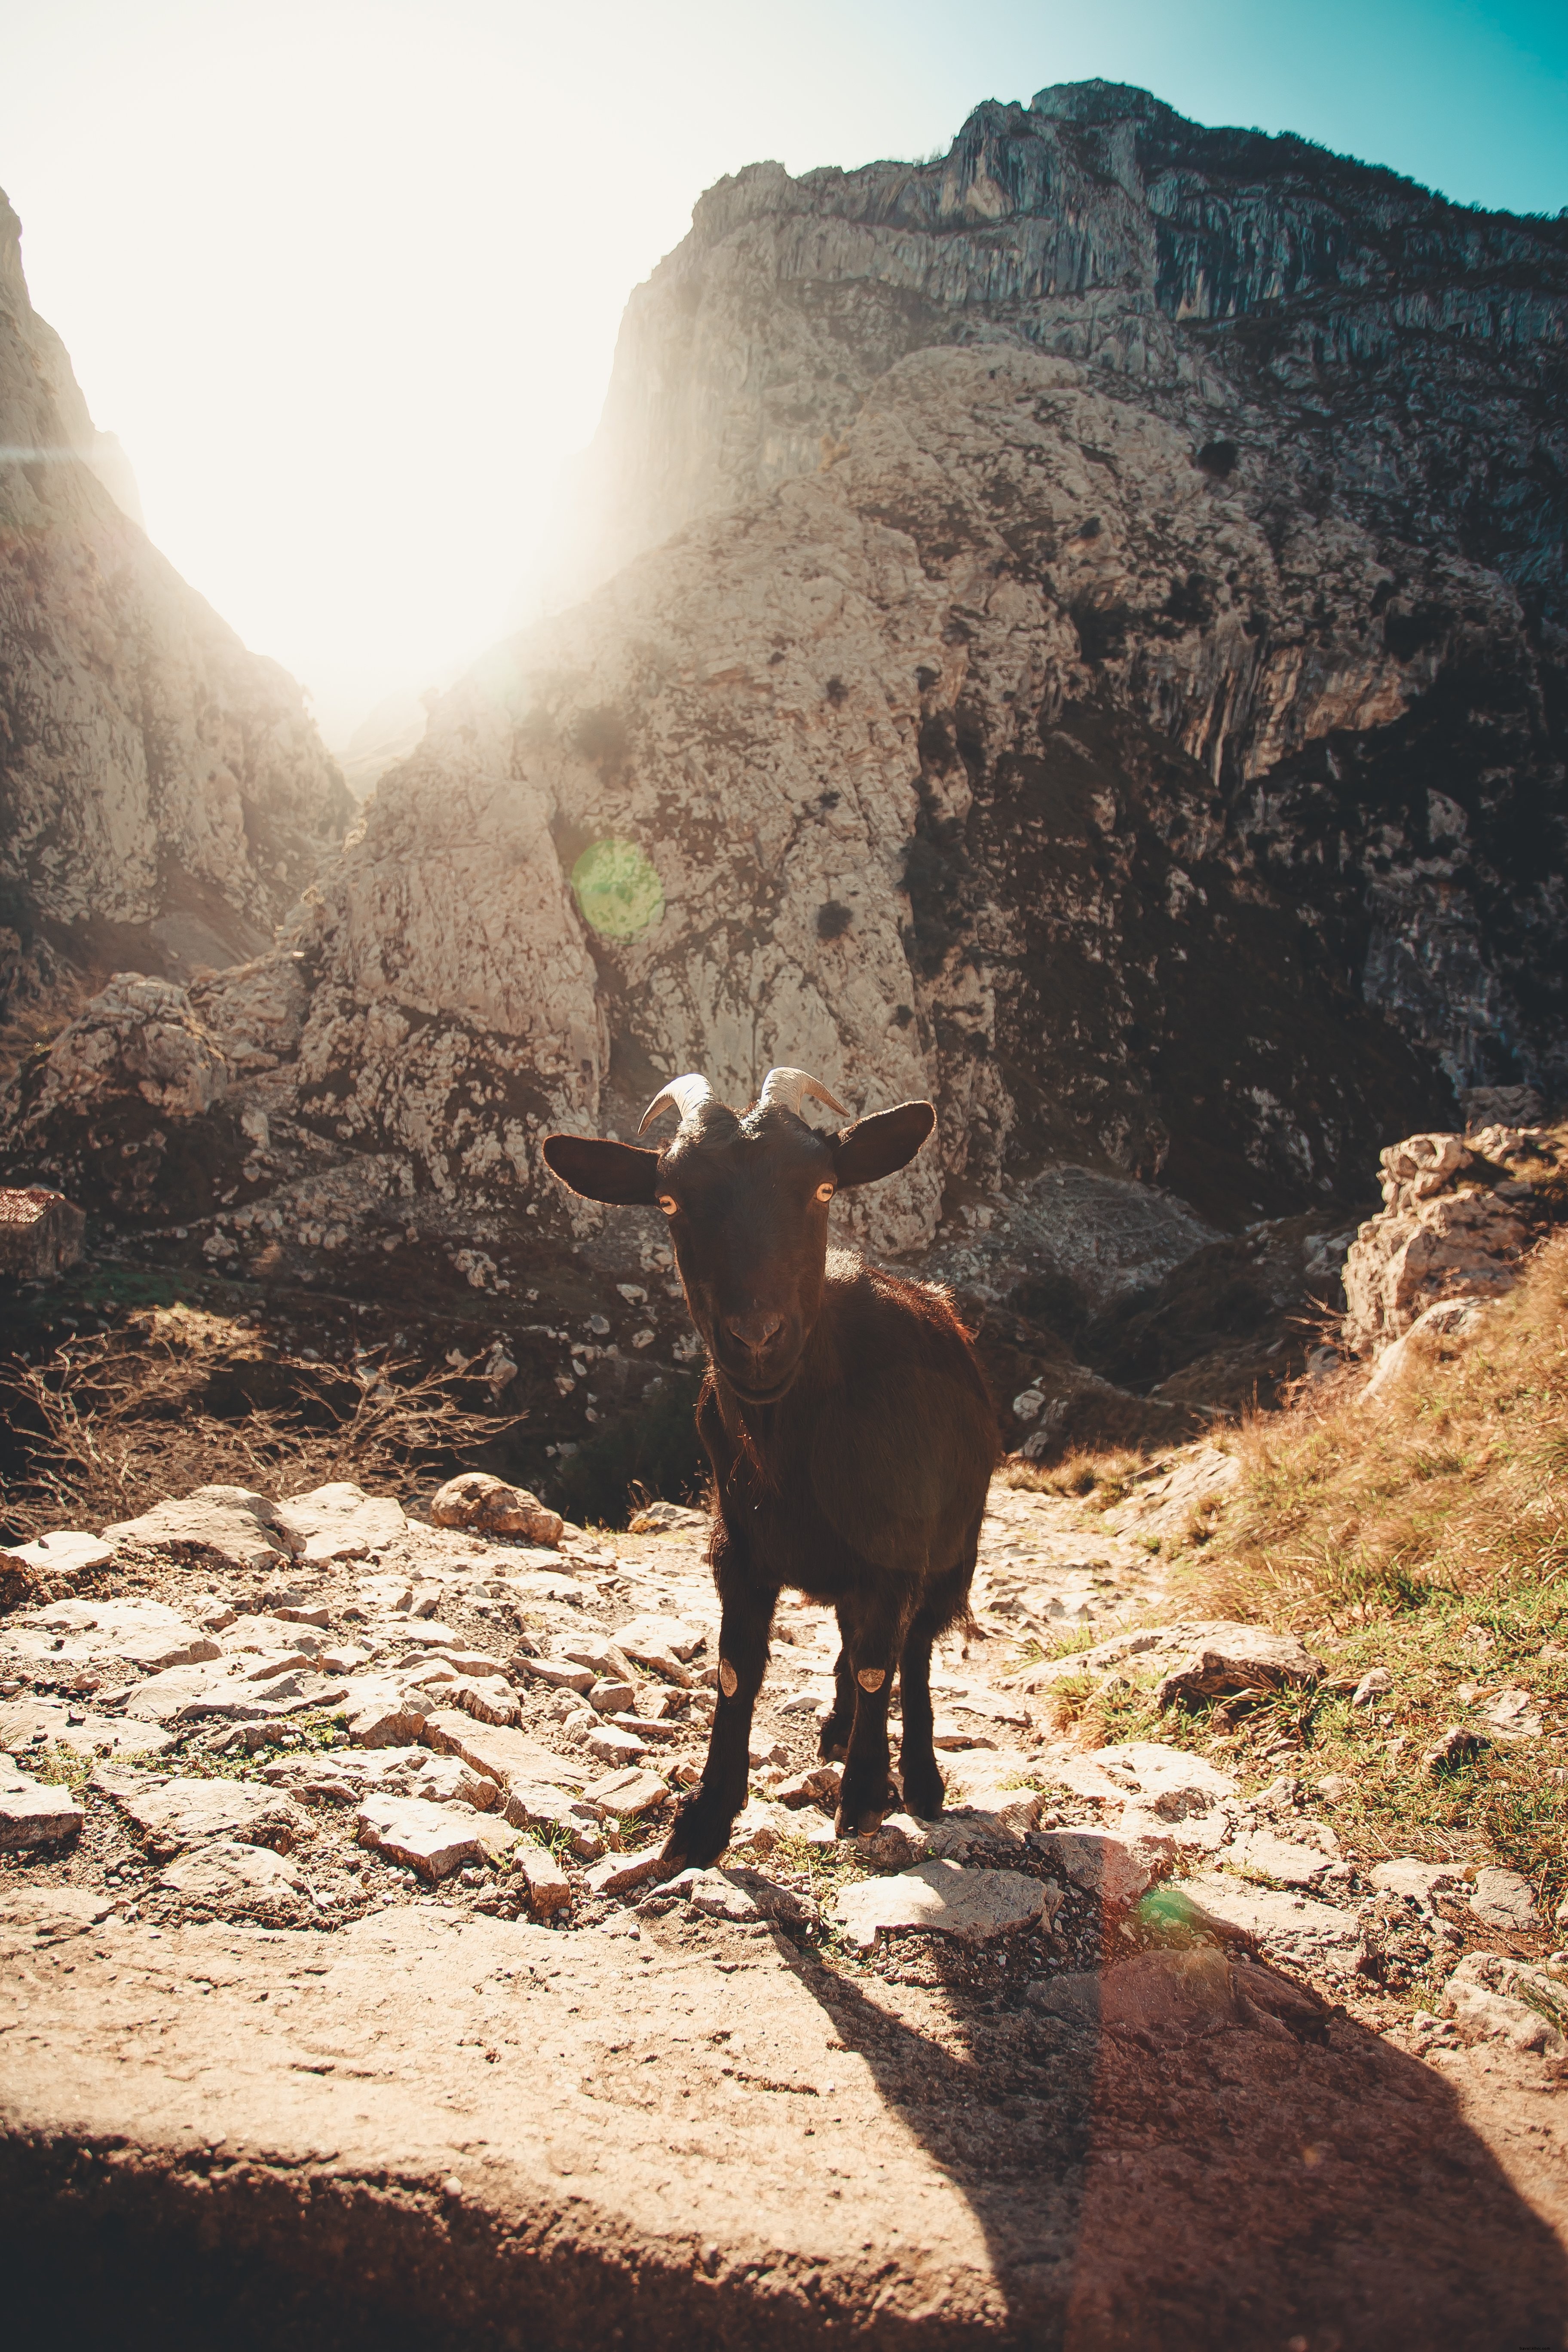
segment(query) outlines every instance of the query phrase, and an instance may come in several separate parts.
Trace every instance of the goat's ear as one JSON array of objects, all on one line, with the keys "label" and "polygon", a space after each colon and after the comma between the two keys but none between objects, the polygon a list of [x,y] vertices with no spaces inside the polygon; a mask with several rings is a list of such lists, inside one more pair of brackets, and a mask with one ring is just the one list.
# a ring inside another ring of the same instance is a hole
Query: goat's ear
[{"label": "goat's ear", "polygon": [[833,1139],[837,1181],[840,1189],[867,1184],[903,1168],[914,1156],[937,1124],[934,1108],[929,1101],[912,1101],[866,1118],[839,1132]]},{"label": "goat's ear", "polygon": [[652,1204],[655,1198],[658,1152],[616,1141],[558,1133],[546,1137],[542,1147],[543,1158],[554,1175],[575,1194],[599,1202],[621,1205]]}]

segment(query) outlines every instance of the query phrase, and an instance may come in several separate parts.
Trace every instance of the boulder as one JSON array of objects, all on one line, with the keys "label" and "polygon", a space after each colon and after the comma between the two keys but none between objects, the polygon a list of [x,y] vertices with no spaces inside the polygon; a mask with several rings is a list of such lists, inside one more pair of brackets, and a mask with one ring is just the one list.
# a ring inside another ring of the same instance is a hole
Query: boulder
[{"label": "boulder", "polygon": [[1184,1657],[1172,1664],[1159,1685],[1157,1702],[1162,1710],[1178,1703],[1191,1705],[1236,1693],[1311,1686],[1321,1676],[1321,1664],[1295,1636],[1272,1633],[1258,1627],[1239,1624],[1213,1629]]},{"label": "boulder", "polygon": [[485,1472],[466,1472],[444,1484],[431,1499],[428,1514],[436,1526],[467,1528],[484,1535],[519,1535],[539,1547],[552,1548],[559,1542],[564,1520],[532,1495]]},{"label": "boulder", "polygon": [[165,1500],[137,1517],[105,1528],[104,1540],[118,1549],[133,1546],[177,1560],[209,1564],[244,1573],[266,1570],[303,1548],[303,1541],[278,1523],[272,1504],[265,1497],[237,1487],[216,1486],[198,1490],[185,1498]]},{"label": "boulder", "polygon": [[[1384,1211],[1362,1225],[1345,1260],[1343,1277],[1347,1306],[1343,1334],[1351,1346],[1363,1354],[1380,1353],[1420,1325],[1435,1336],[1456,1328],[1456,1318],[1427,1320],[1431,1309],[1443,1304],[1493,1298],[1511,1287],[1531,1230],[1516,1195],[1489,1188],[1471,1144],[1481,1140],[1447,1132],[1412,1136],[1382,1151]],[[1405,1360],[1403,1353],[1392,1367],[1378,1366],[1376,1395],[1385,1393]]]},{"label": "boulder", "polygon": [[342,1480],[280,1500],[272,1517],[276,1528],[297,1541],[306,1565],[322,1565],[364,1558],[394,1541],[405,1531],[408,1523],[401,1506],[394,1498],[371,1496],[354,1484]]}]

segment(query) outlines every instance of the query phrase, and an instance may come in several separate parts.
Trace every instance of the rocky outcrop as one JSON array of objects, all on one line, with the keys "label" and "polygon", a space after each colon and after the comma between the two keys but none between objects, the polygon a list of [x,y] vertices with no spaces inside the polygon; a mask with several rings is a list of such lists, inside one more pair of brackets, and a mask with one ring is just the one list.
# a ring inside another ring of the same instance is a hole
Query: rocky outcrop
[{"label": "rocky outcrop", "polygon": [[[17,1092],[11,1162],[137,1221],[202,1220],[200,1247],[238,1273],[298,1245],[398,1252],[434,1225],[475,1288],[549,1285],[571,1263],[653,1304],[605,1308],[590,1411],[654,1378],[666,1265],[650,1222],[574,1205],[542,1173],[538,1143],[553,1125],[626,1131],[665,1076],[695,1066],[740,1101],[772,1061],[812,1066],[856,1109],[930,1095],[939,1134],[908,1173],[843,1204],[845,1229],[954,1280],[991,1308],[1015,1446],[1105,1424],[1092,1374],[1148,1390],[1211,1358],[1196,1382],[1141,1403],[1125,1434],[1173,1436],[1274,1378],[1288,1296],[1339,1312],[1332,1241],[1389,1139],[1453,1125],[1456,1087],[1563,1083],[1565,638],[1558,563],[1568,228],[1470,213],[1295,140],[1198,129],[1141,92],[1089,84],[977,111],[942,162],[792,177],[758,165],[702,199],[689,236],[633,299],[604,424],[572,517],[587,601],[500,646],[445,696],[275,950],[148,1013],[184,1072],[217,1087],[205,1110],[152,1099],[174,1084],[133,1048],[111,989]],[[1288,1242],[1238,1229],[1306,1214]]]},{"label": "rocky outcrop", "polygon": [[292,682],[277,665],[252,655],[159,554],[141,530],[133,484],[113,436],[96,433],[61,341],[31,309],[19,256],[20,223],[0,196],[0,1071],[59,1027],[117,966],[175,980],[252,956],[270,945],[275,925],[340,840],[353,805]]},{"label": "rocky outcrop", "polygon": [[1523,1254],[1542,1228],[1563,1212],[1568,1154],[1561,1130],[1490,1124],[1465,1132],[1415,1135],[1382,1152],[1384,1212],[1362,1224],[1344,1262],[1345,1339],[1360,1354],[1378,1353],[1431,1319],[1452,1302],[1489,1300],[1513,1287]]}]

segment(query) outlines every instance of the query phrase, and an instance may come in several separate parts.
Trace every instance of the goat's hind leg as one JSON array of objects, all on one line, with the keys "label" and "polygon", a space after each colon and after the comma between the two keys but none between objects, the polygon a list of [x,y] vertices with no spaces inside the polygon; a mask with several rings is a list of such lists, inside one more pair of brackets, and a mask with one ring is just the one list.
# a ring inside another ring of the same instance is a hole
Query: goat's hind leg
[{"label": "goat's hind leg", "polygon": [[832,1711],[822,1727],[819,1740],[819,1755],[824,1761],[842,1760],[846,1755],[855,1719],[856,1686],[847,1649],[841,1647],[835,1667],[835,1697]]},{"label": "goat's hind leg", "polygon": [[973,1553],[965,1564],[940,1577],[927,1591],[906,1635],[900,1669],[901,1734],[900,1773],[904,1808],[919,1818],[935,1820],[943,1809],[945,1788],[935,1757],[930,1678],[932,1646],[939,1634],[963,1614],[973,1569]]}]

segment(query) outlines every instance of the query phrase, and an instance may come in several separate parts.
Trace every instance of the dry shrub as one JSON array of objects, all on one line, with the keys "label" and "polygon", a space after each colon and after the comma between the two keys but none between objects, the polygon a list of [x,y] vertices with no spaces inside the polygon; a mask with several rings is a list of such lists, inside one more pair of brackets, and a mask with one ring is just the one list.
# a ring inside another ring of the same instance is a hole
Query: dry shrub
[{"label": "dry shrub", "polygon": [[[3,1378],[13,1427],[25,1431],[26,1471],[5,1495],[0,1513],[16,1541],[68,1524],[95,1528],[136,1516],[164,1497],[214,1484],[238,1485],[278,1496],[343,1478],[368,1488],[405,1488],[412,1472],[447,1474],[520,1419],[474,1409],[463,1370],[425,1372],[408,1362],[364,1358],[350,1370],[269,1352],[247,1328],[187,1307],[175,1307],[132,1318],[121,1329],[72,1340],[37,1366],[13,1365]],[[239,1394],[238,1411],[213,1410],[214,1389]],[[284,1395],[281,1403],[247,1399],[247,1383]]]},{"label": "dry shrub", "polygon": [[1415,1344],[1405,1374],[1381,1406],[1334,1396],[1319,1411],[1306,1401],[1287,1415],[1252,1420],[1237,1442],[1244,1474],[1200,1572],[1188,1572],[1187,1589],[1218,1612],[1301,1623],[1358,1622],[1383,1610],[1407,1607],[1439,1591],[1462,1596],[1501,1586],[1551,1586],[1568,1570],[1568,1236],[1556,1236],[1537,1251],[1514,1291],[1489,1309],[1473,1335]]}]

